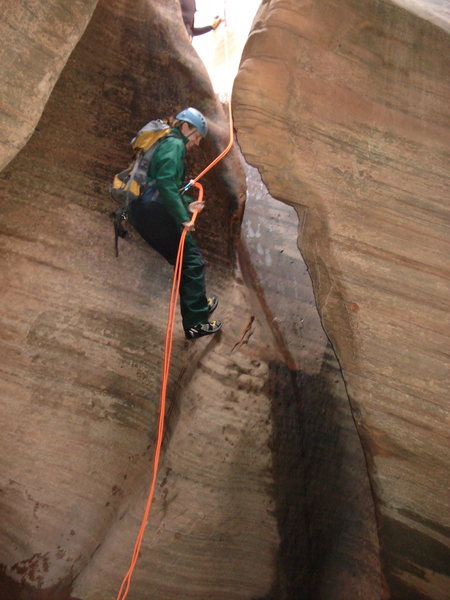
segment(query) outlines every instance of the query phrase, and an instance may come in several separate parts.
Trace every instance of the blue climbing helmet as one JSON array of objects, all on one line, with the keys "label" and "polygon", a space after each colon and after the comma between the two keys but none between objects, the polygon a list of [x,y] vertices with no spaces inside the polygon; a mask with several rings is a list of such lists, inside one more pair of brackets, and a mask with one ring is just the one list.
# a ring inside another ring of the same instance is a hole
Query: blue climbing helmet
[{"label": "blue climbing helmet", "polygon": [[200,133],[202,137],[205,137],[208,131],[208,126],[205,118],[201,112],[198,109],[191,107],[184,109],[176,115],[176,119],[187,122],[195,127]]}]

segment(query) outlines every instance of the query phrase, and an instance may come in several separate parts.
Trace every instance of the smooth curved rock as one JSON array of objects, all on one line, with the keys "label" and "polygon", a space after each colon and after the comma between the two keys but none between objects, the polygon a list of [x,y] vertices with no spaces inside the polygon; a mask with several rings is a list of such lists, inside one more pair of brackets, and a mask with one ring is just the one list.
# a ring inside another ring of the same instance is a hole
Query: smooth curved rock
[{"label": "smooth curved rock", "polygon": [[449,44],[447,32],[388,1],[269,1],[262,4],[246,47],[232,97],[239,142],[247,160],[258,168],[272,195],[294,206],[300,218],[299,245],[310,272],[323,325],[337,353],[366,455],[376,505],[385,576],[385,597],[407,600],[414,598],[444,599],[449,590],[449,530],[448,346],[448,272]]},{"label": "smooth curved rock", "polygon": [[[270,598],[323,598],[329,600],[348,600],[350,589],[353,597],[368,600],[379,600],[381,593],[379,549],[373,502],[363,452],[351,413],[345,386],[337,359],[322,327],[315,303],[310,276],[297,247],[298,219],[294,208],[272,198],[263,184],[256,170],[247,166],[247,196],[239,256],[243,274],[249,290],[253,291],[253,309],[257,318],[271,329],[281,361],[274,355],[269,362],[268,389],[272,400],[273,456],[274,490],[280,539],[277,555],[277,571]],[[268,350],[263,348],[262,355],[268,355]]]},{"label": "smooth curved rock", "polygon": [[[120,244],[120,258],[114,258],[107,183],[129,159],[128,140],[148,118],[167,115],[188,104],[197,105],[215,122],[211,138],[189,166],[189,175],[198,173],[227,143],[227,124],[205,73],[185,34],[177,1],[100,0],[83,37],[67,61],[32,138],[1,175],[1,393],[0,595],[7,600],[98,600],[115,596],[128,564],[147,493],[159,393],[159,376],[171,269],[134,235]],[[378,547],[366,470],[337,362],[315,316],[308,276],[292,244],[288,256],[275,258],[273,236],[282,236],[273,200],[263,201],[246,214],[244,234],[252,222],[264,235],[259,244],[245,235],[239,250],[245,287],[235,264],[244,189],[239,158],[234,154],[204,180],[208,205],[199,224],[198,236],[208,262],[208,286],[220,295],[219,315],[226,324],[221,335],[188,345],[177,324],[171,375],[166,436],[157,493],[132,586],[132,597],[147,599],[149,587],[157,597],[208,600],[313,598],[348,600],[348,590],[366,600],[379,600]],[[254,77],[245,96],[236,93],[236,117],[249,157],[270,156],[270,165],[261,160],[261,170],[278,197],[292,201],[300,217],[301,238],[327,328],[342,363],[370,463],[370,472],[383,518],[382,540],[393,597],[440,597],[443,586],[434,564],[403,591],[391,560],[411,561],[412,539],[430,563],[439,555],[444,534],[430,535],[431,521],[444,497],[437,492],[425,511],[417,490],[425,479],[417,464],[425,456],[437,481],[444,481],[427,451],[411,453],[403,436],[408,434],[417,447],[440,450],[437,425],[428,407],[422,414],[435,438],[425,441],[411,425],[399,425],[394,433],[373,427],[375,422],[407,423],[406,407],[415,405],[403,381],[412,374],[394,363],[405,336],[397,321],[390,321],[398,336],[375,365],[364,328],[379,342],[384,339],[368,309],[384,307],[384,288],[375,286],[358,241],[339,254],[333,224],[340,224],[343,179],[346,191],[356,189],[362,202],[372,169],[349,171],[345,152],[312,169],[301,153],[306,146],[316,158],[335,138],[319,135],[326,143],[306,139],[300,147],[281,117],[268,145],[260,140],[275,113],[273,101],[260,92],[279,76],[273,58]],[[377,63],[388,93],[393,92],[388,70],[408,54],[399,41],[410,26],[415,46],[418,20],[408,18],[402,28],[392,19],[392,56],[385,64],[371,20],[358,29],[364,9],[357,2],[343,6],[360,12],[348,22],[342,59],[352,62],[345,74],[349,82],[360,59],[351,50],[369,38],[373,46],[364,55],[360,84]],[[286,69],[290,36],[294,39],[295,66],[312,74],[312,58],[331,76],[334,72],[306,34],[299,40],[294,27],[307,24],[311,3],[296,3],[288,27],[271,2],[263,6],[271,11],[267,32],[280,42]],[[404,409],[390,391],[393,416],[388,414],[379,393],[368,394],[368,374],[376,384],[387,358],[393,367],[384,389],[393,389],[392,377],[399,374]],[[250,144],[242,109],[256,100],[264,103],[264,123],[252,112],[257,135]],[[354,136],[366,160],[373,159],[377,137],[375,101],[372,139]],[[338,33],[333,12],[342,16],[341,4],[328,5],[324,43]],[[292,189],[293,157],[308,168],[294,182],[311,193],[297,206],[298,188]],[[424,536],[397,533],[401,523],[413,522],[420,507]],[[283,213],[283,250],[298,225],[292,214]],[[379,264],[404,284],[396,262],[383,261],[385,249],[377,246]],[[361,226],[361,236],[387,236],[375,204],[372,213],[380,232]],[[301,130],[306,108],[321,97],[305,90],[303,112],[290,123]],[[429,279],[437,307],[427,304],[430,324],[435,328],[441,294]],[[343,207],[351,215],[345,235],[352,235],[361,215],[351,202]],[[386,215],[397,215],[403,232],[404,213],[385,193]],[[290,169],[271,175],[288,142]],[[378,3],[375,25],[392,16],[390,3]],[[438,222],[438,209],[431,215],[416,197],[417,212]],[[329,102],[325,96],[317,105],[319,126]],[[409,469],[409,505],[405,501],[406,478],[396,465]],[[19,127],[14,143],[17,150],[29,133]],[[437,45],[443,34],[425,24],[424,40],[432,30]],[[326,202],[331,185],[338,201],[332,210]],[[281,110],[285,89],[271,90]],[[298,85],[287,82],[295,110]],[[422,131],[428,132],[428,106],[424,104]],[[441,136],[438,130],[433,142],[438,160]],[[431,397],[439,383],[434,375],[428,390]],[[439,119],[440,101],[436,94],[433,116]],[[45,101],[37,94],[35,119]],[[426,365],[441,369],[434,354]],[[282,149],[276,145],[280,130],[285,134]],[[361,271],[347,268],[350,255]],[[24,0],[13,6],[17,10],[32,4]],[[385,519],[403,502],[391,523]],[[59,62],[48,77],[58,79]],[[71,51],[62,38],[62,56]],[[338,141],[345,150],[351,135]],[[317,20],[311,31],[324,33]],[[286,313],[293,304],[293,324]],[[343,285],[341,273],[352,274]],[[17,95],[19,105],[27,88]],[[437,341],[430,337],[430,353]]]},{"label": "smooth curved rock", "polygon": [[28,141],[34,130],[55,84],[70,54],[82,35],[97,4],[97,0],[75,0],[69,4],[64,0],[49,0],[45,2],[38,0],[5,0],[2,4],[2,16],[0,24],[1,53],[0,58],[0,129],[2,136],[0,142],[0,171]]},{"label": "smooth curved rock", "polygon": [[[122,243],[119,259],[114,256],[112,225],[107,214],[115,208],[106,190],[112,176],[130,160],[128,141],[139,127],[153,117],[169,115],[187,105],[198,105],[215,123],[214,134],[189,168],[189,174],[196,174],[223,148],[227,135],[227,125],[208,78],[188,40],[176,1],[165,2],[100,1],[86,32],[71,55],[53,91],[33,138],[1,174],[1,395],[1,467],[0,590],[3,599],[67,599],[75,579],[91,561],[131,497],[147,481],[155,424],[171,269],[136,237]],[[223,306],[232,273],[233,239],[230,218],[238,206],[244,183],[239,182],[240,165],[232,156],[204,181],[209,204],[197,232],[211,267],[210,283],[223,293]],[[172,404],[175,384],[193,357],[177,323],[170,394]],[[121,577],[125,574],[132,546],[125,537],[105,577],[117,593]],[[267,515],[269,545],[277,536],[273,516]],[[133,593],[146,594],[148,578]],[[258,565],[260,548],[254,541],[254,562]],[[97,585],[107,587],[103,573]],[[268,583],[256,581],[256,592]],[[261,545],[261,553],[268,555],[267,545]]]},{"label": "smooth curved rock", "polygon": [[[1,391],[0,596],[6,600],[66,600],[69,596],[90,600],[115,597],[129,562],[149,483],[170,272],[159,257],[136,238],[121,243],[119,260],[114,258],[112,229],[107,215],[114,207],[105,191],[112,175],[129,161],[128,138],[151,117],[172,113],[188,103],[200,106],[216,123],[213,137],[188,170],[196,174],[227,142],[227,128],[207,77],[189,43],[175,2],[100,1],[86,32],[67,62],[32,139],[1,175]],[[208,204],[197,231],[209,263],[208,283],[220,296],[219,314],[226,324],[220,337],[188,345],[177,324],[172,366],[166,439],[157,491],[146,536],[132,584],[133,598],[147,598],[150,587],[156,596],[212,600],[270,598],[321,591],[330,600],[339,600],[349,585],[361,591],[366,599],[377,599],[377,546],[365,469],[341,380],[333,358],[317,320],[309,324],[313,301],[309,288],[306,347],[298,348],[295,333],[287,332],[291,362],[271,319],[259,307],[267,305],[282,323],[287,309],[269,289],[255,293],[243,287],[234,265],[244,189],[239,162],[234,154],[204,180]],[[287,304],[299,301],[284,282],[285,266],[278,262],[277,273]],[[295,236],[296,223],[292,218],[290,233]],[[365,550],[355,557],[361,539]],[[309,279],[302,271],[302,286]]]}]

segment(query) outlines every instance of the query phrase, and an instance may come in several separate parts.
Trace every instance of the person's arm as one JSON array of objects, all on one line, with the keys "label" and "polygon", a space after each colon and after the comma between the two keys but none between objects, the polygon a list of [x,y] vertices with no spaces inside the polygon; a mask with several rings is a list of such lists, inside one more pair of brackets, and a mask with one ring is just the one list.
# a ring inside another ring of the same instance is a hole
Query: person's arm
[{"label": "person's arm", "polygon": [[192,27],[191,30],[192,36],[197,36],[202,35],[209,32],[213,30],[213,26],[209,25],[211,26],[197,27]]},{"label": "person's arm", "polygon": [[169,138],[162,143],[155,153],[154,158],[154,178],[156,182],[156,186],[166,209],[176,222],[180,226],[190,221],[190,215],[180,195],[179,190],[181,183],[184,166],[185,149],[182,141],[174,138]]},{"label": "person's arm", "polygon": [[212,25],[203,27],[197,28],[193,26],[190,28],[192,33],[192,36],[197,36],[209,32],[213,30],[216,30],[222,21],[219,17],[215,17],[215,19]]}]

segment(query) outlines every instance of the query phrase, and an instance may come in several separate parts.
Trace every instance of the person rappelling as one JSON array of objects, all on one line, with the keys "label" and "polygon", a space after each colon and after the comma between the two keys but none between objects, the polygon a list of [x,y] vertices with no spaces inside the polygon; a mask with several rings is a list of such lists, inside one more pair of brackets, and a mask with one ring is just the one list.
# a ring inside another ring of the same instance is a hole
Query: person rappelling
[{"label": "person rappelling", "polygon": [[197,36],[202,35],[211,31],[216,30],[222,21],[220,17],[216,16],[212,24],[204,27],[196,27],[194,26],[196,7],[196,0],[180,0],[180,4],[183,21],[191,41],[193,36]]},{"label": "person rappelling", "polygon": [[178,113],[171,123],[166,134],[158,142],[151,158],[147,173],[147,187],[142,195],[132,200],[128,205],[128,220],[145,241],[165,258],[171,265],[175,264],[181,233],[185,227],[187,231],[185,240],[180,289],[180,306],[184,331],[187,339],[192,339],[216,333],[221,327],[221,322],[217,320],[210,321],[209,317],[217,306],[218,300],[216,296],[207,297],[205,291],[204,261],[192,234],[195,228],[192,213],[203,211],[204,203],[192,200],[189,196],[180,193],[185,173],[185,153],[196,147],[206,135],[208,130],[206,119],[200,111],[190,106]]},{"label": "person rappelling", "polygon": [[[143,238],[171,264],[175,265],[165,342],[158,425],[153,464],[152,476],[143,516],[133,549],[130,565],[122,581],[116,600],[126,600],[134,570],[140,554],[143,538],[155,492],[161,451],[164,434],[167,388],[169,378],[176,302],[179,290],[182,317],[186,338],[192,339],[216,333],[222,328],[219,320],[210,321],[209,316],[218,305],[217,296],[206,297],[203,259],[192,235],[197,214],[203,209],[203,187],[198,181],[225,157],[232,148],[234,139],[231,105],[229,101],[229,141],[225,149],[192,180],[181,188],[185,169],[185,153],[198,145],[208,132],[207,122],[201,112],[191,106],[183,110],[170,120],[170,126],[159,119],[152,121],[142,128],[131,142],[134,152],[134,162],[124,171],[115,175],[110,190],[111,196],[123,206],[111,214],[114,224],[116,257],[118,254],[118,239],[127,235],[122,223],[128,219]],[[199,200],[193,201],[184,194],[191,186],[199,189]]]}]

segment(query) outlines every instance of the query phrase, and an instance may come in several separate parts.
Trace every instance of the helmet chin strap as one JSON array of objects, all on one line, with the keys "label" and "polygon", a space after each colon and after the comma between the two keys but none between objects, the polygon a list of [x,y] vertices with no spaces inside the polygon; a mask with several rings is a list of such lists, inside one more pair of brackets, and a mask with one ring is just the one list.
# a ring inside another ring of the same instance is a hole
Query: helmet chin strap
[{"label": "helmet chin strap", "polygon": [[195,134],[196,134],[200,135],[201,139],[203,137],[200,132],[196,127],[193,127],[192,131],[186,135],[185,136],[188,140]]}]

